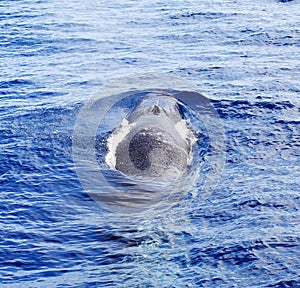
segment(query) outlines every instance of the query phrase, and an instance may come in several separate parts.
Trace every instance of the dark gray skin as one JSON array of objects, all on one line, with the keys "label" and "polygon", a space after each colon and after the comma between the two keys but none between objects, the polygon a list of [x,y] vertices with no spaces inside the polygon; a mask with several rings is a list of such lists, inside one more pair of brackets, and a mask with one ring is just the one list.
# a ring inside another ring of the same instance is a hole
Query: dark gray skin
[{"label": "dark gray skin", "polygon": [[115,152],[116,162],[115,168],[121,172],[128,176],[142,178],[153,177],[164,180],[171,178],[177,178],[187,170],[189,153],[191,148],[189,144],[178,131],[176,126],[182,119],[176,100],[169,96],[158,96],[152,95],[147,98],[137,105],[131,114],[126,118],[132,127],[130,131],[118,145]]}]

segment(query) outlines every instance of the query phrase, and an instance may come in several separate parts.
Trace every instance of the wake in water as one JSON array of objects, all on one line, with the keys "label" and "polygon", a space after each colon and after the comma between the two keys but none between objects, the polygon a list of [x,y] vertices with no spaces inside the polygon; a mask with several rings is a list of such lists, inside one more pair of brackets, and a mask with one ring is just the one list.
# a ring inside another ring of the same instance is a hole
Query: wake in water
[{"label": "wake in water", "polygon": [[[164,209],[173,205],[191,192],[195,184],[202,185],[203,195],[217,182],[217,177],[223,166],[225,149],[223,132],[216,113],[207,98],[196,92],[192,92],[185,89],[189,84],[184,85],[176,78],[159,75],[143,76],[127,79],[105,92],[105,96],[99,95],[84,106],[78,117],[74,135],[73,152],[77,172],[85,189],[93,199],[109,210],[124,212],[139,212],[150,209]],[[132,89],[127,86],[132,83],[144,89]],[[181,89],[180,90],[170,89],[169,86]]]}]

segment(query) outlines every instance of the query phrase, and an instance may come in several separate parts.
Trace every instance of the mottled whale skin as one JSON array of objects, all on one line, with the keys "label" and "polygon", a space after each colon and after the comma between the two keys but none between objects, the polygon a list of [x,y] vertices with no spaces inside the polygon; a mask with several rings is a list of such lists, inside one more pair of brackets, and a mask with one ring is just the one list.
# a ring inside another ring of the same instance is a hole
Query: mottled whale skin
[{"label": "mottled whale skin", "polygon": [[154,177],[163,181],[177,178],[185,172],[191,160],[191,148],[193,136],[192,132],[187,128],[186,123],[181,114],[176,99],[168,95],[158,95],[152,92],[147,98],[143,99],[123,121],[120,127],[116,129],[108,139],[109,152],[106,158],[107,162],[116,169],[127,176],[144,179],[148,177]]}]

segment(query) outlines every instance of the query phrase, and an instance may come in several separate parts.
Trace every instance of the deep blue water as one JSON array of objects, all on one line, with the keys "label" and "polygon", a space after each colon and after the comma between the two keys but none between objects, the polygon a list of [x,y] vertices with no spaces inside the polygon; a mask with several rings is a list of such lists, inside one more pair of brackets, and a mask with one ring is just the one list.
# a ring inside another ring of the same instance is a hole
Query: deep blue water
[{"label": "deep blue water", "polygon": [[[108,1],[13,1],[5,0],[0,2],[0,98],[0,161],[0,287],[300,287],[300,67],[300,1],[258,1],[168,1],[140,2],[126,0],[120,3]],[[112,79],[145,72],[162,73],[177,76],[189,81],[211,100],[220,117],[226,138],[226,164],[218,184],[208,197],[203,198],[201,188],[166,211],[135,216],[108,212],[90,198],[79,181],[72,157],[72,136],[77,117],[83,104]]]}]

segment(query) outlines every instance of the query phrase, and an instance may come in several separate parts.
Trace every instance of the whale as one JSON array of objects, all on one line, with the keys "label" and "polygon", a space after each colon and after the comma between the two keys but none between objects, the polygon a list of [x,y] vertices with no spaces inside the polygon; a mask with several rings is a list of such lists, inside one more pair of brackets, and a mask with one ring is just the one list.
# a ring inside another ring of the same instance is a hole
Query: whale
[{"label": "whale", "polygon": [[155,92],[151,92],[147,96],[137,103],[133,109],[123,120],[119,127],[114,130],[108,139],[108,153],[106,157],[106,161],[112,168],[117,170],[125,176],[141,180],[150,179],[154,179],[158,181],[171,181],[183,176],[192,160],[192,147],[195,142],[196,138],[184,119],[179,107],[177,99],[165,93]]}]

